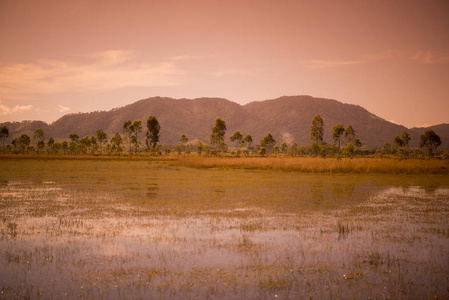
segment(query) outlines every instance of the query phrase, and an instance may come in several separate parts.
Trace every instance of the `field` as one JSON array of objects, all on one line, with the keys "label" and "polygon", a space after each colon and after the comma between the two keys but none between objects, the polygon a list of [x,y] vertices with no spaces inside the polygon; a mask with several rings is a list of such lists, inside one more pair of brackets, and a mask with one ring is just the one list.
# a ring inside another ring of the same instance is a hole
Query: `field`
[{"label": "field", "polygon": [[[390,161],[389,167],[368,168],[374,161],[325,159],[285,161],[279,160],[213,158],[201,160],[197,158],[171,159],[74,159],[20,158],[8,157],[0,160],[0,299],[21,298],[162,299],[243,299],[362,298],[449,298],[449,180],[446,162]],[[357,164],[366,166],[354,169]]]}]

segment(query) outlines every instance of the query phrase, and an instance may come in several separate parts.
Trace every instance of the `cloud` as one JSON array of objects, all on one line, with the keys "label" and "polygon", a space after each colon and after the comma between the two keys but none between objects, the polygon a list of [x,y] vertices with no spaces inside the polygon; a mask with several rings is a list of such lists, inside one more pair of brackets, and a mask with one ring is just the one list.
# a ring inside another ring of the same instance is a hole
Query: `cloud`
[{"label": "cloud", "polygon": [[363,60],[344,61],[340,61],[320,60],[310,60],[308,61],[302,62],[303,65],[310,69],[323,69],[339,67],[345,66],[358,65],[364,62]]},{"label": "cloud", "polygon": [[357,59],[351,60],[320,60],[314,59],[306,61],[301,62],[302,65],[310,69],[323,69],[343,67],[359,65],[377,61],[387,60],[388,59],[392,59],[398,55],[392,51],[389,50],[375,53],[366,54]]},{"label": "cloud", "polygon": [[21,105],[17,105],[13,107],[10,107],[6,106],[0,99],[0,115],[4,116],[9,115],[20,112],[26,111],[30,111],[33,107],[32,105],[27,105],[25,106]]},{"label": "cloud", "polygon": [[250,75],[255,73],[259,71],[257,70],[239,69],[221,69],[223,70],[218,70],[214,72],[210,73],[214,76],[219,77],[231,75]]},{"label": "cloud", "polygon": [[396,58],[399,56],[401,56],[397,52],[389,50],[385,50],[387,51],[383,51],[374,53],[366,54],[362,56],[362,61],[367,62],[374,61],[385,60],[389,59]]},{"label": "cloud", "polygon": [[427,64],[440,64],[449,63],[449,51],[438,52],[424,51],[418,51],[410,58],[413,60]]},{"label": "cloud", "polygon": [[31,63],[21,64],[15,64],[0,68],[0,97],[17,99],[26,97],[33,94],[50,94],[76,91],[81,92],[108,90],[133,86],[141,86],[146,87],[179,85],[178,76],[186,73],[171,61],[164,61],[149,63],[136,60],[130,51],[116,50],[110,50],[86,56],[87,62],[80,62],[56,60],[46,60],[42,59]]},{"label": "cloud", "polygon": [[168,57],[168,60],[177,61],[198,60],[207,59],[212,58],[212,56],[201,56],[183,55],[177,55],[179,56],[174,56]]},{"label": "cloud", "polygon": [[345,67],[365,64],[393,59],[398,59],[410,61],[410,60],[427,64],[442,64],[449,63],[449,51],[419,51],[412,54],[404,52],[387,50],[380,52],[362,55],[359,59],[349,60],[324,60],[314,59],[301,62],[302,65],[310,69],[323,69]]},{"label": "cloud", "polygon": [[131,51],[121,50],[108,50],[106,51],[98,52],[92,55],[91,56],[91,57],[96,58],[104,63],[109,64],[117,64],[125,62],[133,58],[132,52]]},{"label": "cloud", "polygon": [[72,110],[68,107],[66,107],[60,104],[58,104],[59,110],[59,112],[63,113]]}]

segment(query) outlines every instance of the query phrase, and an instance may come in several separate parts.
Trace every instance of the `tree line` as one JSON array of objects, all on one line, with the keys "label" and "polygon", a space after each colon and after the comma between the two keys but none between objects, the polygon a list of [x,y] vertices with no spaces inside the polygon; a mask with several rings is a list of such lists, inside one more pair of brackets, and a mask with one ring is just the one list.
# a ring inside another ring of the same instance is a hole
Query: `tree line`
[{"label": "tree line", "polygon": [[392,144],[387,141],[381,149],[371,149],[360,150],[363,144],[356,136],[354,128],[350,124],[346,128],[341,124],[334,125],[332,135],[333,143],[325,143],[324,138],[324,119],[318,114],[313,117],[310,127],[310,136],[311,144],[307,146],[299,146],[295,143],[289,145],[284,140],[279,146],[270,132],[254,146],[251,134],[244,135],[238,130],[234,131],[229,139],[232,145],[230,150],[225,138],[227,128],[225,120],[219,117],[215,118],[215,125],[211,128],[210,141],[210,146],[199,140],[196,145],[188,144],[188,138],[185,134],[181,135],[178,145],[159,145],[160,123],[154,115],[147,118],[144,145],[141,140],[140,135],[143,129],[141,120],[128,121],[124,122],[122,135],[117,132],[108,140],[108,134],[101,129],[96,129],[96,135],[81,137],[75,133],[71,133],[68,140],[58,142],[50,136],[46,142],[44,130],[40,128],[36,129],[33,135],[34,147],[31,141],[31,137],[24,133],[14,139],[10,145],[5,144],[6,139],[9,135],[9,130],[6,125],[0,127],[0,140],[2,144],[2,153],[61,153],[65,154],[120,155],[127,149],[128,154],[148,153],[152,155],[160,155],[174,151],[179,154],[195,152],[208,156],[229,153],[238,156],[242,154],[246,156],[253,154],[264,156],[282,154],[294,156],[303,155],[318,155],[352,156],[356,154],[394,154],[401,157],[416,156],[425,154],[433,157],[441,143],[441,139],[433,130],[429,129],[420,136],[419,149],[410,149],[409,144],[411,137],[406,131],[394,137]]}]

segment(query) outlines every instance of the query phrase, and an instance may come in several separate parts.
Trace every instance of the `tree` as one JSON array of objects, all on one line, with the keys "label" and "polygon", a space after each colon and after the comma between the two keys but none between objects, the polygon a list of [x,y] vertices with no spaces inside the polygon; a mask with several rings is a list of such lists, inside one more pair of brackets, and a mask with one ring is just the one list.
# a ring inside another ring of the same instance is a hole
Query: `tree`
[{"label": "tree", "polygon": [[283,143],[281,145],[281,152],[285,154],[287,152],[288,148],[288,146],[286,142],[284,140]]},{"label": "tree", "polygon": [[272,149],[276,143],[276,141],[271,134],[272,133],[268,133],[266,137],[263,138],[260,142],[261,145],[263,149],[262,151],[265,153],[269,153]]},{"label": "tree", "polygon": [[74,133],[71,134],[69,136],[71,140],[71,141],[68,145],[68,149],[70,153],[75,154],[77,154],[78,146],[79,135]]},{"label": "tree", "polygon": [[180,141],[182,144],[186,144],[188,141],[188,139],[185,134],[182,134],[181,139],[180,137]]},{"label": "tree", "polygon": [[337,143],[338,140],[338,145],[339,151],[340,153],[341,143],[341,137],[345,130],[342,124],[338,124],[333,127],[333,134],[332,136],[334,140],[334,143]]},{"label": "tree", "polygon": [[39,128],[37,129],[36,129],[34,133],[33,138],[36,141],[38,152],[45,147],[44,138],[44,133],[43,129]]},{"label": "tree", "polygon": [[9,130],[7,126],[5,125],[4,125],[0,127],[0,140],[2,140],[3,148],[5,147],[6,138],[9,137]]},{"label": "tree", "polygon": [[91,150],[92,154],[94,154],[98,151],[99,147],[98,143],[97,142],[97,138],[95,136],[91,136],[90,139],[91,146]]},{"label": "tree", "polygon": [[182,148],[181,145],[176,145],[175,149],[178,154],[178,156],[180,156],[182,152]]},{"label": "tree", "polygon": [[71,141],[68,145],[68,149],[71,154],[77,154],[77,143],[73,141]]},{"label": "tree", "polygon": [[231,142],[237,141],[238,146],[240,147],[242,143],[243,137],[243,135],[239,132],[241,131],[236,130],[230,138]]},{"label": "tree", "polygon": [[112,151],[118,154],[119,156],[122,151],[122,149],[121,145],[123,140],[119,133],[117,131],[113,137],[112,137],[111,141],[111,145]]},{"label": "tree", "polygon": [[352,126],[353,125],[348,125],[348,126],[345,131],[344,134],[347,144],[353,144],[354,146],[355,135],[355,131]]},{"label": "tree", "polygon": [[62,147],[62,144],[58,142],[55,142],[51,148],[52,148],[52,149],[55,153],[59,153]]},{"label": "tree", "polygon": [[404,130],[402,134],[402,138],[403,144],[404,147],[409,148],[409,142],[411,139],[410,135]]},{"label": "tree", "polygon": [[298,147],[297,143],[293,143],[290,149],[290,152],[292,156],[296,156],[296,155],[298,152]]},{"label": "tree", "polygon": [[102,145],[107,139],[107,134],[101,129],[97,129],[96,132],[96,136],[97,140],[99,143],[100,150],[100,154],[102,154]]},{"label": "tree", "polygon": [[404,146],[404,141],[397,135],[396,135],[393,140],[393,144],[395,148],[399,148]]},{"label": "tree", "polygon": [[72,142],[78,143],[79,136],[80,135],[76,134],[73,133],[69,135],[70,138]]},{"label": "tree", "polygon": [[134,120],[132,124],[129,127],[129,128],[133,134],[132,138],[131,140],[134,145],[135,143],[135,152],[137,153],[139,145],[139,143],[138,134],[141,133],[142,129],[142,124],[141,120]]},{"label": "tree", "polygon": [[202,142],[200,141],[198,141],[197,147],[197,151],[199,155],[201,155],[204,149],[204,146]]},{"label": "tree", "polygon": [[382,148],[382,153],[385,154],[390,154],[391,152],[391,145],[387,142],[385,142]]},{"label": "tree", "polygon": [[252,146],[251,145],[253,141],[252,136],[249,134],[247,134],[244,138],[244,142],[246,143],[248,148]]},{"label": "tree", "polygon": [[28,149],[30,145],[31,139],[30,141],[30,137],[26,134],[22,133],[19,137],[17,141],[18,141],[19,146],[22,152],[25,153]]},{"label": "tree", "polygon": [[434,151],[441,145],[441,139],[433,130],[429,129],[425,131],[425,133],[420,136],[420,141],[419,145],[421,149],[422,149],[426,148],[429,155],[430,156],[432,156]]},{"label": "tree", "polygon": [[38,151],[39,152],[45,148],[45,144],[44,140],[40,140],[37,145]]},{"label": "tree", "polygon": [[39,128],[35,130],[33,138],[37,143],[40,141],[42,141],[44,138],[44,130],[40,128]]},{"label": "tree", "polygon": [[97,138],[95,136],[91,136],[90,141],[91,139],[91,144],[94,145],[98,145],[97,142]]},{"label": "tree", "polygon": [[91,138],[90,140],[89,136],[84,136],[79,142],[79,147],[81,152],[86,154],[88,149],[90,148],[92,144],[91,143]]},{"label": "tree", "polygon": [[131,140],[132,133],[132,129],[131,131],[130,127],[132,123],[129,119],[128,121],[124,122],[123,127],[123,133],[127,135],[127,137],[129,145],[129,153],[131,153],[132,149],[131,151],[132,138]]},{"label": "tree", "polygon": [[317,143],[317,144],[321,144],[323,142],[324,128],[324,121],[320,115],[318,114],[314,116],[313,120],[312,118],[311,131],[311,141]]},{"label": "tree", "polygon": [[227,130],[225,121],[219,117],[218,116],[215,120],[215,125],[212,129],[212,131],[210,137],[210,141],[212,145],[219,145],[224,142],[224,138],[226,131]]},{"label": "tree", "polygon": [[348,143],[345,147],[344,149],[344,153],[350,156],[354,154],[354,147],[352,143]]},{"label": "tree", "polygon": [[147,129],[146,133],[147,139],[147,146],[152,148],[153,149],[154,149],[159,141],[160,124],[155,116],[150,116],[147,121]]},{"label": "tree", "polygon": [[54,151],[54,148],[55,140],[51,137],[48,139],[47,146],[49,149],[46,151]]},{"label": "tree", "polygon": [[63,151],[65,154],[67,153],[69,149],[69,145],[67,141],[63,141],[62,143],[62,147]]},{"label": "tree", "polygon": [[320,148],[320,144],[323,144],[324,126],[324,121],[321,116],[317,113],[312,120],[311,127],[311,139],[312,143],[311,148],[312,148],[314,153],[318,154]]}]

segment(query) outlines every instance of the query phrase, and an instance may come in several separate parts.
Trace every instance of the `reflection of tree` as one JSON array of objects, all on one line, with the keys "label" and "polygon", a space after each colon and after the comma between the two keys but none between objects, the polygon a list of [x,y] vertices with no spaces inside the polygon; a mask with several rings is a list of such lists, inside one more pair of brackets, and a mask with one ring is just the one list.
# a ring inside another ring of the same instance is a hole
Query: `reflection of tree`
[{"label": "reflection of tree", "polygon": [[423,187],[426,194],[431,194],[431,195],[435,194],[436,190],[440,187],[438,185],[434,184],[430,185],[427,185]]},{"label": "reflection of tree", "polygon": [[332,190],[334,199],[338,201],[345,201],[350,200],[354,192],[354,183],[333,183],[332,186]]},{"label": "reflection of tree", "polygon": [[155,182],[151,182],[153,183],[149,183],[146,188],[146,198],[153,199],[155,199],[157,196],[159,191],[159,187],[157,183]]},{"label": "reflection of tree", "polygon": [[411,185],[409,184],[405,184],[405,185],[400,188],[402,188],[402,192],[405,194],[408,193],[409,189],[410,191]]},{"label": "reflection of tree", "polygon": [[323,202],[324,198],[324,193],[323,181],[319,180],[321,181],[316,182],[312,182],[311,185],[310,194],[311,192],[311,199],[313,204],[320,204]]}]

